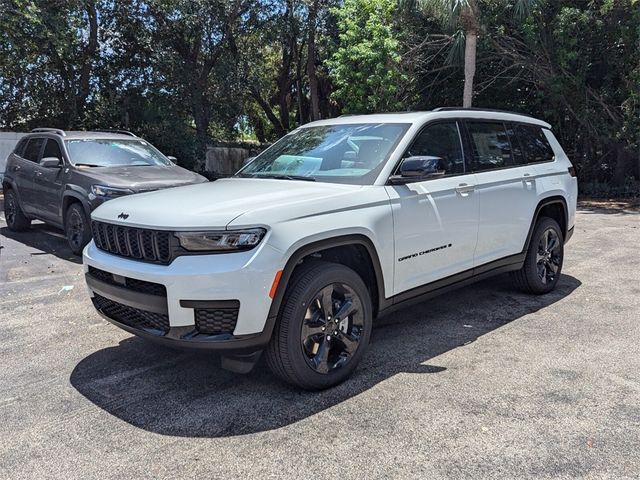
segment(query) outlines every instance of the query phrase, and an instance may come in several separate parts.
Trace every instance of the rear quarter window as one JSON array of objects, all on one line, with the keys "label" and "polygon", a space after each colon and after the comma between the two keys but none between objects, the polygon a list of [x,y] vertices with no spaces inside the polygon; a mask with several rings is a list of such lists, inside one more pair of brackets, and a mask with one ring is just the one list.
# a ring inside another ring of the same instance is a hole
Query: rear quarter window
[{"label": "rear quarter window", "polygon": [[515,132],[523,151],[526,163],[534,163],[549,162],[554,160],[555,155],[541,127],[532,125],[516,125]]}]

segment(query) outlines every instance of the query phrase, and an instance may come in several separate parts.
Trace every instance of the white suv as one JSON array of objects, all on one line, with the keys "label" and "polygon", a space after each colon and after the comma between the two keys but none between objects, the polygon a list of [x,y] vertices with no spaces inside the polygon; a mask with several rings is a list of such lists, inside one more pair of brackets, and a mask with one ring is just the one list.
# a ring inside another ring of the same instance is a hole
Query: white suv
[{"label": "white suv", "polygon": [[169,345],[221,352],[223,368],[247,373],[263,352],[274,374],[305,389],[321,389],[337,384],[353,372],[366,350],[374,319],[388,310],[481,278],[511,270],[519,288],[538,295],[554,289],[562,268],[564,245],[573,232],[577,193],[576,172],[546,123],[528,116],[489,110],[443,108],[428,112],[348,116],[306,124],[282,138],[232,177],[214,182],[130,196],[105,203],[92,213],[93,240],[84,251],[85,276],[95,307],[107,320],[134,334]]}]

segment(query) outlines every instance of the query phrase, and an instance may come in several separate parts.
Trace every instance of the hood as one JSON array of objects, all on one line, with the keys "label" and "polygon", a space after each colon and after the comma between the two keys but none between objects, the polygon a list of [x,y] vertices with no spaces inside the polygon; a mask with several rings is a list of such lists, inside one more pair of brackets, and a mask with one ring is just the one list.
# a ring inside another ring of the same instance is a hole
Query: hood
[{"label": "hood", "polygon": [[[96,209],[92,214],[93,219],[126,225],[170,230],[175,229],[223,229],[236,218],[248,212],[260,212],[258,224],[268,225],[272,219],[268,212],[278,212],[278,219],[286,212],[303,211],[310,209],[326,209],[330,200],[336,200],[340,203],[351,194],[363,188],[362,186],[290,180],[238,178],[227,178],[213,182],[121,197],[105,203]],[[129,216],[124,220],[117,217],[123,213]]]},{"label": "hood", "polygon": [[154,190],[176,186],[206,182],[205,178],[200,175],[175,165],[169,166],[129,166],[80,168],[75,171],[86,178],[90,178],[97,184],[120,188],[127,188],[138,191]]}]

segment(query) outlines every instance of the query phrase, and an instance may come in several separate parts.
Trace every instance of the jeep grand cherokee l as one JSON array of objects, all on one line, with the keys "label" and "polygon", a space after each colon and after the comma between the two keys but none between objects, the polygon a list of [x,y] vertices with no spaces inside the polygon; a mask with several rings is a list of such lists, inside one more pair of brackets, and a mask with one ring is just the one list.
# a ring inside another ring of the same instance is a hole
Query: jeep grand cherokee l
[{"label": "jeep grand cherokee l", "polygon": [[110,322],[136,335],[165,344],[221,352],[223,368],[248,372],[264,350],[268,365],[278,377],[306,389],[322,389],[339,383],[353,372],[366,350],[374,319],[391,308],[497,273],[511,272],[519,288],[540,295],[554,289],[562,270],[564,245],[573,232],[577,192],[576,173],[547,123],[524,115],[468,109],[439,109],[429,112],[349,116],[309,123],[286,135],[229,179],[114,200],[97,208],[91,217],[94,240],[84,251],[86,278],[95,308]]},{"label": "jeep grand cherokee l", "polygon": [[5,197],[4,208],[7,225],[13,231],[27,230],[34,218],[64,229],[71,251],[79,256],[91,237],[89,217],[91,211],[106,200],[125,195],[183,185],[206,182],[205,178],[178,166],[147,142],[129,132],[122,131],[66,132],[58,129],[38,128],[22,138],[8,159],[5,176],[2,183]]}]

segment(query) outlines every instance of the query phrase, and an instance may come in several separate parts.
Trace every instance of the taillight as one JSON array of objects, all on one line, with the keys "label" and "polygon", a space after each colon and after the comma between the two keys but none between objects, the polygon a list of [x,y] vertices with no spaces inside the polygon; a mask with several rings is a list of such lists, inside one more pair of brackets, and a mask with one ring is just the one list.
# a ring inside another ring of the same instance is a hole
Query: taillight
[{"label": "taillight", "polygon": [[575,168],[576,167],[572,166],[568,168],[568,171],[571,177],[577,177],[577,173]]}]

